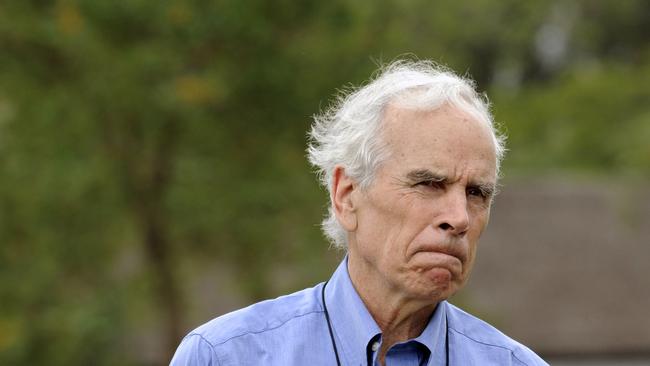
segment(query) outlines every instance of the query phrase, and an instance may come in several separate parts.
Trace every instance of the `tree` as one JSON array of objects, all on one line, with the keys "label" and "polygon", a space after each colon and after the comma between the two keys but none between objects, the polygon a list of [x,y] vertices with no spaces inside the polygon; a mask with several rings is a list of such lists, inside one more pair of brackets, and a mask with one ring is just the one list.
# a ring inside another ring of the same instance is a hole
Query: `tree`
[{"label": "tree", "polygon": [[437,60],[462,73],[466,71],[492,96],[497,119],[507,127],[513,152],[505,171],[525,174],[555,167],[603,172],[614,169],[648,176],[648,44],[648,2],[578,1],[535,2],[478,0],[470,2],[389,1],[272,2],[253,0],[243,2],[36,0],[0,2],[0,299],[0,364],[144,364],[148,357],[121,350],[161,330],[162,353],[148,360],[164,364],[189,325],[183,317],[191,307],[184,298],[188,292],[182,263],[232,263],[243,296],[252,301],[276,295],[276,269],[292,263],[291,287],[305,286],[323,278],[329,271],[321,254],[327,247],[317,228],[326,201],[303,156],[310,115],[318,111],[337,87],[362,83],[378,64],[406,54]]}]

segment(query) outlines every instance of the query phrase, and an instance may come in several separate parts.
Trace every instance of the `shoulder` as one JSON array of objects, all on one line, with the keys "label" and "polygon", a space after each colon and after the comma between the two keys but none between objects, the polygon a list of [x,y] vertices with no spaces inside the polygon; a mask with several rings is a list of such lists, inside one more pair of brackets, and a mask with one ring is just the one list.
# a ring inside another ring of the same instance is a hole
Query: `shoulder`
[{"label": "shoulder", "polygon": [[[172,364],[185,365],[193,364],[208,365],[219,365],[218,354],[231,347],[238,348],[245,345],[238,343],[250,343],[265,342],[265,337],[277,337],[278,332],[282,332],[287,328],[307,322],[320,315],[323,311],[320,302],[320,289],[322,284],[315,287],[306,289],[270,300],[263,301],[218,317],[206,323],[191,331],[183,340],[177,350]],[[189,357],[184,354],[190,355],[195,359],[199,357],[209,360],[195,363],[187,362],[173,362]]]},{"label": "shoulder", "polygon": [[321,313],[322,309],[319,300],[320,296],[317,291],[317,287],[305,289],[292,294],[279,297],[275,299],[263,301],[218,317],[204,324],[192,331],[190,335],[197,334],[213,345],[218,345],[241,336],[252,333],[261,333],[281,327],[294,320],[316,313]]},{"label": "shoulder", "polygon": [[462,339],[464,344],[473,344],[476,348],[480,348],[489,352],[510,354],[512,364],[529,366],[538,365],[549,365],[527,347],[509,337],[491,325],[484,321],[445,301],[449,324],[449,330]]}]

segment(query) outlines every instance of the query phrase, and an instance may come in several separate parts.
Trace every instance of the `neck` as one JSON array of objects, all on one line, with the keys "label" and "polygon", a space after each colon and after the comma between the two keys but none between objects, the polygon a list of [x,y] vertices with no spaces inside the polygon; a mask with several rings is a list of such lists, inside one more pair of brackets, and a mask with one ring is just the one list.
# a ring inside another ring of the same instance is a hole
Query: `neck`
[{"label": "neck", "polygon": [[379,353],[379,361],[383,365],[386,353],[392,345],[417,337],[422,333],[437,305],[430,300],[415,299],[406,295],[391,287],[377,272],[372,270],[353,255],[348,256],[348,270],[353,285],[371,315],[382,332],[382,346]]}]

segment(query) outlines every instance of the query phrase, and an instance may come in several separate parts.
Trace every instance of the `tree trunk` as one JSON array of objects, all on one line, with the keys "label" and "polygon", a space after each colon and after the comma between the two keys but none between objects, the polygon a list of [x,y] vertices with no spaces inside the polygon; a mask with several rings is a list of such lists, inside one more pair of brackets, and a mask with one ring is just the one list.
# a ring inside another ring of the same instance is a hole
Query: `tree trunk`
[{"label": "tree trunk", "polygon": [[144,151],[142,138],[134,129],[139,127],[137,119],[124,123],[109,120],[105,125],[105,142],[109,154],[116,164],[123,183],[128,205],[132,210],[140,230],[149,274],[152,280],[154,295],[154,304],[161,312],[164,331],[164,346],[163,365],[168,363],[182,337],[182,313],[180,292],[176,284],[173,268],[172,244],[169,239],[167,214],[164,207],[164,202],[168,191],[169,179],[173,171],[173,159],[178,137],[176,120],[164,121],[160,128],[155,144],[151,151]]}]

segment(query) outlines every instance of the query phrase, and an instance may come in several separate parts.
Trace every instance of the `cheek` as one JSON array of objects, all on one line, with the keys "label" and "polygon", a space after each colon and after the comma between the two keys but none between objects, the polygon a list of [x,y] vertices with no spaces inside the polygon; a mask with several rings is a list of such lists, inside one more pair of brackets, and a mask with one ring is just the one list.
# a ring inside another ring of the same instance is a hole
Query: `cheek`
[{"label": "cheek", "polygon": [[471,212],[472,217],[471,221],[472,225],[471,231],[472,239],[476,240],[480,237],[487,226],[489,218],[489,208],[480,208]]},{"label": "cheek", "polygon": [[470,272],[474,264],[476,256],[476,245],[474,245],[470,247],[470,249],[468,255],[467,268]]},{"label": "cheek", "polygon": [[364,252],[366,256],[378,258],[384,256],[385,252],[390,253],[391,237],[394,235],[393,230],[397,227],[391,219],[390,215],[383,211],[373,207],[373,209],[361,211],[358,216],[358,225],[355,233],[356,241],[360,249]]},{"label": "cheek", "polygon": [[416,201],[410,200],[397,208],[391,212],[391,223],[392,227],[390,231],[390,245],[393,246],[394,254],[407,252],[409,246],[421,239],[426,240],[427,235],[430,228],[430,219],[431,215],[426,211],[429,209],[426,205],[422,205]]},{"label": "cheek", "polygon": [[413,201],[393,192],[382,195],[373,195],[367,207],[364,207],[364,215],[368,224],[373,226],[369,229],[376,231],[380,231],[386,234],[394,230],[393,229],[402,227],[407,225],[415,219],[413,213],[417,213],[418,209]]},{"label": "cheek", "polygon": [[482,234],[487,226],[488,219],[489,215],[486,213],[490,211],[484,211],[483,213],[476,216],[473,222],[473,226],[468,234],[469,234],[468,239],[469,244],[468,247],[468,263],[471,268],[472,263],[473,264],[480,238]]},{"label": "cheek", "polygon": [[357,232],[357,237],[364,242],[363,246],[370,247],[387,262],[397,261],[406,251],[409,244],[414,238],[426,225],[422,225],[425,210],[427,206],[422,204],[416,197],[391,190],[384,190],[380,194],[374,191],[369,195],[365,205],[359,209],[358,215],[359,221]]}]

